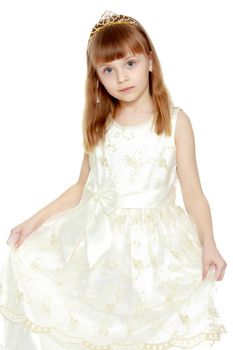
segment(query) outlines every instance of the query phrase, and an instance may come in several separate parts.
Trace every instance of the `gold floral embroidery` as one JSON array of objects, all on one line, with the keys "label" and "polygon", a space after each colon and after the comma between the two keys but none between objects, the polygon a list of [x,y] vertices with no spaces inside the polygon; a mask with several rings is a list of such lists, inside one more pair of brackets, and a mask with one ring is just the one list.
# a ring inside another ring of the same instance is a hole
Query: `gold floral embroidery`
[{"label": "gold floral embroidery", "polygon": [[113,135],[114,138],[119,138],[121,136],[121,132],[119,131],[114,131],[112,135]]},{"label": "gold floral embroidery", "polygon": [[131,173],[131,179],[135,179],[134,178],[138,172],[142,170],[143,166],[148,162],[144,154],[144,151],[141,149],[137,149],[134,154],[125,154],[125,157],[126,163],[130,169]]},{"label": "gold floral embroidery", "polygon": [[98,158],[102,167],[108,167],[109,166],[107,158],[104,156]]},{"label": "gold floral embroidery", "polygon": [[113,311],[116,304],[114,303],[110,303],[112,304],[106,304],[105,308],[107,309],[105,310]]},{"label": "gold floral embroidery", "polygon": [[36,261],[32,261],[31,265],[31,269],[34,271],[40,270],[39,269],[39,267],[37,262]]},{"label": "gold floral embroidery", "polygon": [[132,222],[134,224],[141,224],[143,219],[143,212],[140,208],[136,208],[134,212],[133,211]]},{"label": "gold floral embroidery", "polygon": [[217,310],[216,309],[212,298],[210,298],[208,302],[208,310],[210,317],[214,320],[216,318],[220,317],[220,316]]},{"label": "gold floral embroidery", "polygon": [[[78,338],[70,337],[61,332],[57,329],[53,328],[39,326],[32,322],[24,316],[15,313],[11,310],[6,308],[5,306],[1,305],[0,307],[0,311],[2,314],[13,322],[21,322],[25,324],[32,332],[39,333],[49,333],[53,336],[58,340],[62,340],[79,344],[81,343],[87,347],[87,349],[98,350],[114,350],[110,345],[102,346],[96,345],[87,341],[82,338]],[[135,345],[141,345],[141,348],[145,350],[164,350],[168,349],[172,346],[182,347],[187,347],[191,348],[200,343],[206,341],[211,341],[213,346],[215,341],[219,341],[222,334],[227,333],[225,327],[222,325],[216,325],[211,333],[202,332],[193,337],[186,339],[171,339],[164,343],[152,344],[142,343],[138,343]],[[101,332],[106,332],[106,328],[104,331],[102,328]],[[159,324],[157,328],[160,328]],[[131,332],[134,330],[131,328]],[[156,329],[156,323],[155,326]]]},{"label": "gold floral embroidery", "polygon": [[48,303],[48,301],[44,300],[45,301],[41,301],[40,304],[40,310],[41,312],[47,314],[45,315],[49,316],[51,315],[51,311],[50,307]]},{"label": "gold floral embroidery", "polygon": [[[117,148],[117,147],[116,143],[112,141],[110,136],[109,135],[108,133],[106,136],[106,140],[104,146],[107,152],[116,152]],[[116,133],[114,134],[113,135],[114,138],[118,138],[120,136]]]},{"label": "gold floral embroidery", "polygon": [[190,320],[188,315],[186,314],[184,314],[180,313],[179,315],[181,319],[182,322],[186,325],[188,325]]},{"label": "gold floral embroidery", "polygon": [[111,143],[107,144],[106,145],[105,147],[107,152],[111,153],[116,152],[117,149],[116,144],[109,144]]},{"label": "gold floral embroidery", "polygon": [[70,323],[74,326],[80,325],[80,323],[77,318],[76,318],[72,316],[70,318]]},{"label": "gold floral embroidery", "polygon": [[58,237],[54,235],[51,235],[49,242],[51,245],[57,245],[58,243]]},{"label": "gold floral embroidery", "polygon": [[170,250],[171,253],[176,257],[180,257],[180,253],[179,252],[174,250]]},{"label": "gold floral embroidery", "polygon": [[98,330],[97,330],[100,335],[105,336],[109,335],[109,331],[107,327],[99,327]]},{"label": "gold floral embroidery", "polygon": [[123,137],[128,141],[136,139],[135,138],[135,134],[133,132],[127,131],[123,133]]},{"label": "gold floral embroidery", "polygon": [[17,297],[16,295],[17,300],[21,301],[24,300],[23,293],[21,291],[17,290]]},{"label": "gold floral embroidery", "polygon": [[115,261],[113,257],[112,259],[109,258],[105,266],[107,265],[108,267],[112,268],[116,268],[118,265],[118,263],[115,258]]},{"label": "gold floral embroidery", "polygon": [[171,295],[167,297],[165,301],[166,304],[170,304],[174,302],[174,295]]},{"label": "gold floral embroidery", "polygon": [[134,157],[136,156],[133,156],[125,155],[125,160],[126,158],[127,165],[133,169],[134,174],[136,174],[137,169],[143,165],[139,162],[139,160]]},{"label": "gold floral embroidery", "polygon": [[137,259],[133,259],[133,264],[135,268],[140,268],[144,266],[141,260]]},{"label": "gold floral embroidery", "polygon": [[160,158],[158,161],[159,168],[160,167],[162,167],[167,168],[168,167],[167,162],[164,158]]},{"label": "gold floral embroidery", "polygon": [[114,223],[119,226],[124,224],[126,220],[126,215],[117,215],[114,219]]},{"label": "gold floral embroidery", "polygon": [[102,156],[96,156],[96,157],[100,164],[102,168],[103,168],[108,171],[109,176],[112,176],[113,178],[112,170],[109,164],[109,162],[106,156],[104,155],[100,155]]},{"label": "gold floral embroidery", "polygon": [[133,312],[136,314],[140,314],[145,311],[149,309],[150,309],[151,305],[148,303],[144,301],[140,302],[142,303],[136,305],[136,307],[135,307]]},{"label": "gold floral embroidery", "polygon": [[160,168],[164,168],[167,169],[168,167],[168,162],[171,162],[171,157],[175,157],[175,149],[173,145],[168,145],[164,147],[163,147],[158,156],[156,160],[157,163]]},{"label": "gold floral embroidery", "polygon": [[137,241],[134,241],[130,244],[133,246],[137,248],[140,247],[141,243]]}]

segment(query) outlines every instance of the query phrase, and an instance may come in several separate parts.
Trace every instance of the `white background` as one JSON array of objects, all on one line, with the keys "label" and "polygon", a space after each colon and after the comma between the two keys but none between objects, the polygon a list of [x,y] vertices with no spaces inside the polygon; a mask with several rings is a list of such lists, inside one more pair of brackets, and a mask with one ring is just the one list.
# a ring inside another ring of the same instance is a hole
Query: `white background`
[{"label": "white background", "polygon": [[[60,195],[78,179],[83,154],[81,125],[84,102],[84,88],[86,69],[86,45],[92,26],[97,22],[104,11],[109,10],[135,17],[145,27],[153,42],[161,63],[165,82],[172,96],[175,105],[181,107],[189,116],[193,127],[196,145],[196,155],[202,187],[210,205],[211,209],[215,240],[220,252],[228,264],[224,279],[217,283],[217,305],[229,335],[224,335],[220,345],[214,345],[216,349],[228,349],[232,343],[232,286],[229,282],[232,278],[232,148],[232,103],[233,59],[232,40],[233,26],[231,6],[233,2],[224,0],[211,0],[111,1],[41,1],[0,1],[0,156],[1,161],[0,182],[0,241],[1,265],[7,255],[6,241],[12,228],[23,221]],[[178,192],[178,204],[182,204],[182,195]]]}]

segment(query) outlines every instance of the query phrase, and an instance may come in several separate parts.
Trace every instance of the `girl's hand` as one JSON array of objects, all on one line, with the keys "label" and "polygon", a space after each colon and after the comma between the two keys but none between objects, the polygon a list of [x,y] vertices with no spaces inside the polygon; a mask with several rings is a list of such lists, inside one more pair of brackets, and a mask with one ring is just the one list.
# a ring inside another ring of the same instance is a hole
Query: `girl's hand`
[{"label": "girl's hand", "polygon": [[11,229],[11,233],[9,237],[8,238],[6,243],[11,246],[12,245],[14,245],[15,248],[17,248],[23,243],[24,239],[28,236],[40,225],[38,221],[33,217],[29,219]]},{"label": "girl's hand", "polygon": [[207,244],[207,246],[203,246],[202,256],[203,266],[203,272],[202,277],[203,281],[206,277],[210,266],[214,265],[216,269],[215,272],[216,279],[217,281],[221,281],[223,279],[225,271],[227,264],[226,262],[220,254],[216,246],[212,245],[208,246]]}]

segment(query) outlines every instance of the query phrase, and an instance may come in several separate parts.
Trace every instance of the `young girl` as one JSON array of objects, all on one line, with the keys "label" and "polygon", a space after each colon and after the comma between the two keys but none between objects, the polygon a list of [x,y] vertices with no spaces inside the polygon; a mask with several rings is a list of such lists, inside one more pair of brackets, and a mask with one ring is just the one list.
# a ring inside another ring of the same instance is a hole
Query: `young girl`
[{"label": "young girl", "polygon": [[[86,100],[83,123],[84,157],[78,181],[59,197],[25,221],[12,229],[8,242],[10,249],[6,267],[2,272],[0,308],[2,317],[1,349],[14,350],[59,350],[66,349],[85,350],[89,349],[112,350],[152,350],[204,348],[221,339],[221,335],[226,332],[214,304],[215,282],[223,279],[226,263],[218,251],[213,236],[210,209],[200,184],[195,157],[194,138],[190,119],[181,108],[174,107],[164,82],[160,65],[154,46],[142,25],[132,17],[119,15],[106,11],[92,30],[87,47],[87,65]],[[175,203],[176,195],[176,183],[179,179],[186,211]]]}]

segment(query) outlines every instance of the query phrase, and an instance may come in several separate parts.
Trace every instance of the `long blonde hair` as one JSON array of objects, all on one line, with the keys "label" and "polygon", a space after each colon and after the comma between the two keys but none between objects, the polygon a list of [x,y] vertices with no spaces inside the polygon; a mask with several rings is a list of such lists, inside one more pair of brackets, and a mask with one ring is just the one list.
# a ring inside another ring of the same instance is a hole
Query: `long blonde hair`
[{"label": "long blonde hair", "polygon": [[[108,93],[99,80],[96,71],[97,65],[101,62],[107,62],[122,58],[126,56],[129,51],[135,54],[151,54],[152,62],[152,72],[149,72],[149,91],[155,106],[157,106],[154,115],[154,131],[158,134],[165,132],[165,135],[171,136],[171,112],[173,105],[172,99],[165,85],[159,60],[154,47],[147,33],[140,23],[135,20],[138,26],[121,23],[107,26],[94,34],[88,45],[86,53],[87,63],[87,74],[85,88],[85,102],[82,125],[84,151],[89,154],[100,140],[104,140],[106,129],[110,120],[109,115],[114,116],[119,106],[119,101]],[[97,93],[101,103],[96,103]]]}]

